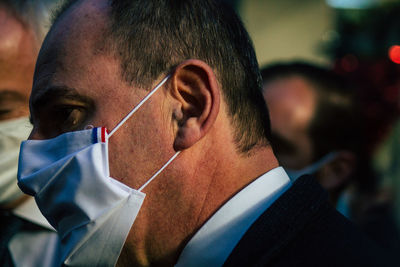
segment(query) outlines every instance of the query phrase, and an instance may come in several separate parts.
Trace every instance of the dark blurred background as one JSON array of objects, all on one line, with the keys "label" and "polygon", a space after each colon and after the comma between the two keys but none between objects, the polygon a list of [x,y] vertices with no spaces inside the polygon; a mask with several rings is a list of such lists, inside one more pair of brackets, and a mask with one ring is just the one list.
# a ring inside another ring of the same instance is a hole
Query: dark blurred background
[{"label": "dark blurred background", "polygon": [[235,8],[242,18],[254,42],[260,66],[280,61],[303,60],[327,66],[351,81],[361,104],[363,117],[364,135],[366,150],[379,179],[379,185],[386,194],[385,199],[390,198],[395,210],[397,222],[400,227],[400,123],[399,119],[400,103],[400,0],[305,0],[301,1],[291,0],[225,0]]}]

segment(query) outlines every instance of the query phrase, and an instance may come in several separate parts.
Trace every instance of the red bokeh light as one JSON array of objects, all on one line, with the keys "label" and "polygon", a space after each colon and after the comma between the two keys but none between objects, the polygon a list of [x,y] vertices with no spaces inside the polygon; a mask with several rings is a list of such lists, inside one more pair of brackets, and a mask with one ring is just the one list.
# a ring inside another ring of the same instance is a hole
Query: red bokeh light
[{"label": "red bokeh light", "polygon": [[388,52],[390,60],[397,64],[400,64],[400,45],[394,45],[389,48],[389,54]]}]

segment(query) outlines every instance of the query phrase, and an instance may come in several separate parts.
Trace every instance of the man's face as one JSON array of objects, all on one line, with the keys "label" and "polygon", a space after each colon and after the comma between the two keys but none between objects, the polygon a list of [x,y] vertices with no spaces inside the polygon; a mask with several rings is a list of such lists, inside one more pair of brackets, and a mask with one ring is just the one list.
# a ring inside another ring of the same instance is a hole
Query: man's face
[{"label": "man's face", "polygon": [[[84,129],[88,124],[96,127],[105,126],[110,132],[148,92],[130,85],[122,79],[119,60],[109,51],[105,48],[103,36],[107,21],[104,17],[88,14],[99,6],[95,4],[82,4],[70,9],[61,19],[46,39],[40,52],[36,69],[30,102],[31,113],[34,126],[31,138],[36,139],[49,139],[66,132]],[[141,185],[142,181],[128,181],[123,179],[130,176],[126,171],[133,162],[140,162],[150,151],[155,155],[162,153],[158,148],[157,153],[147,144],[160,143],[164,141],[158,123],[161,118],[163,104],[158,102],[160,93],[151,98],[147,103],[110,138],[109,148],[111,167],[111,175],[136,189]],[[151,176],[153,169],[145,164],[136,170],[136,176],[143,176],[143,180]],[[133,160],[128,162],[122,158]],[[157,111],[154,106],[159,106]],[[87,27],[81,27],[85,23]]]},{"label": "man's face", "polygon": [[11,14],[3,7],[0,6],[0,121],[21,117],[29,115],[28,102],[30,90],[32,86],[32,81],[37,51],[36,42],[31,31],[27,29]]},{"label": "man's face", "polygon": [[313,157],[313,146],[308,131],[309,125],[312,118],[316,103],[316,97],[314,91],[311,90],[311,85],[303,79],[297,76],[290,76],[292,77],[279,78],[270,82],[264,83],[264,97],[267,103],[270,112],[274,151],[281,165],[290,169],[300,169],[312,163]]},{"label": "man's face", "polygon": [[[46,139],[54,137],[65,132],[84,129],[86,125],[103,126],[110,131],[145,97],[149,90],[143,90],[127,83],[121,75],[120,61],[107,47],[104,40],[109,22],[107,1],[83,1],[70,8],[53,27],[42,46],[38,59],[30,102],[31,114],[34,127],[30,139]],[[109,139],[109,160],[111,176],[132,188],[139,189],[175,152],[173,145],[176,129],[171,114],[170,98],[162,87]],[[191,224],[196,222],[196,217],[189,218],[180,214],[194,210],[190,206],[192,199],[203,197],[188,190],[181,178],[184,167],[178,158],[145,188],[146,198],[125,245],[132,251],[129,255],[142,253],[149,247],[144,247],[147,242],[153,242],[151,249],[158,249],[152,240],[160,240],[163,246],[160,250],[169,246],[167,242],[177,242],[171,236],[178,240],[183,238],[191,228]],[[160,82],[164,77],[160,76],[151,87]]]}]

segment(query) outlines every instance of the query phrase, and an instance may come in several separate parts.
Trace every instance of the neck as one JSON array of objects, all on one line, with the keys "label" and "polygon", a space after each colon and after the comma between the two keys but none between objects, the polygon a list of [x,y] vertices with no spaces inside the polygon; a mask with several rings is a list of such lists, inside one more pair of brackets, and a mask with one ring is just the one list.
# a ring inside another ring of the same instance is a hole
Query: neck
[{"label": "neck", "polygon": [[215,162],[215,169],[217,169],[210,184],[206,200],[199,218],[199,227],[203,224],[226,202],[242,189],[259,177],[265,173],[279,166],[270,146],[266,147],[256,148],[249,155],[226,152],[226,147],[223,151],[224,157],[219,161]]},{"label": "neck", "polygon": [[[153,188],[153,194],[148,194],[132,230],[132,235],[127,241],[117,266],[173,266],[178,259],[180,254],[191,238],[210,217],[234,195],[253,181],[263,174],[278,166],[277,161],[270,146],[255,147],[249,154],[238,153],[236,145],[230,136],[231,130],[225,130],[231,125],[221,124],[189,149],[182,151],[173,164],[165,170],[163,176],[158,178],[158,182],[150,184]],[[158,205],[165,209],[158,209]]]}]

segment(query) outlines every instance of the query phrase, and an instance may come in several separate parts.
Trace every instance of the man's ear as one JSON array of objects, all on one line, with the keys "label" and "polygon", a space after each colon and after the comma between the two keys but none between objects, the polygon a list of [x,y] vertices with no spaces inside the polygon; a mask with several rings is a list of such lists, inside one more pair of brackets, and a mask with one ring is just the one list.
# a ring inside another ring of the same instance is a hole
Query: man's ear
[{"label": "man's ear", "polygon": [[171,93],[173,97],[179,104],[179,110],[174,110],[174,118],[177,120],[178,130],[174,143],[174,149],[179,150],[188,149],[208,133],[215,121],[219,112],[220,100],[220,89],[214,73],[210,66],[200,60],[190,59],[177,66],[171,78]]},{"label": "man's ear", "polygon": [[323,166],[317,174],[318,180],[323,187],[329,191],[335,191],[340,188],[344,185],[350,180],[353,173],[356,167],[356,157],[353,152],[347,151],[339,151],[333,160]]}]

